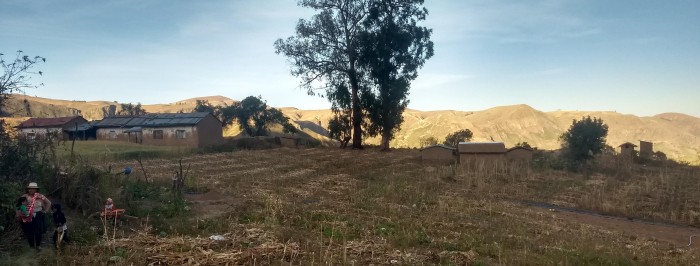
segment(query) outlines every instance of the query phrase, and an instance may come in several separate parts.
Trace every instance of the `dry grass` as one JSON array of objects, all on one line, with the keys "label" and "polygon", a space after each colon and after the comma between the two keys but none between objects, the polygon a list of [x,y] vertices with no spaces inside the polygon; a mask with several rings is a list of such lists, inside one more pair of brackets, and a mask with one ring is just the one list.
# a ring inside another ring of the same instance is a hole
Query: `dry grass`
[{"label": "dry grass", "polygon": [[[141,219],[138,233],[127,233],[120,239],[91,246],[71,246],[59,257],[45,262],[63,265],[98,265],[102,264],[133,265],[286,265],[344,264],[351,265],[387,264],[408,265],[432,264],[455,265],[618,265],[647,264],[685,265],[697,263],[698,255],[694,249],[684,249],[669,243],[623,233],[566,219],[558,213],[522,205],[518,201],[535,200],[605,212],[694,224],[699,197],[693,193],[700,185],[695,168],[633,167],[626,173],[600,171],[589,176],[550,170],[533,170],[521,164],[479,165],[469,169],[448,165],[423,165],[417,158],[417,152],[408,150],[388,153],[331,149],[282,149],[197,155],[184,158],[183,164],[191,165],[198,186],[205,186],[212,191],[200,198],[189,197],[191,210],[187,215],[156,226]],[[175,159],[144,160],[145,170],[156,180],[168,181],[176,165]],[[215,241],[207,238],[214,233],[224,235],[227,240]]]}]

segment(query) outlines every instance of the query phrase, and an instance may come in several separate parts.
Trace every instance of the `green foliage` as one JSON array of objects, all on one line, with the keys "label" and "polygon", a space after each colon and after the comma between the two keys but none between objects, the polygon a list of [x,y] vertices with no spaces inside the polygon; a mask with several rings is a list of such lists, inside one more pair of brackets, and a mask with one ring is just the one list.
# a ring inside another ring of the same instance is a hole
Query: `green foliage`
[{"label": "green foliage", "polygon": [[579,120],[574,119],[570,128],[560,136],[560,138],[565,157],[574,162],[581,162],[591,159],[596,155],[602,152],[606,145],[606,137],[608,133],[608,126],[604,123],[602,119],[588,116]]},{"label": "green foliage", "polygon": [[214,106],[207,100],[196,100],[196,104],[194,110],[193,108],[193,112],[207,112],[212,114],[215,116],[220,118],[220,114],[221,109],[216,106]]},{"label": "green foliage", "polygon": [[146,112],[142,107],[141,103],[138,103],[135,105],[131,103],[125,103],[127,104],[122,103],[121,106],[121,110],[119,110],[117,114],[119,115],[132,116],[138,116],[146,114]]},{"label": "green foliage", "polygon": [[532,149],[531,145],[529,143],[525,142],[520,142],[514,145],[516,146],[513,147],[520,147],[525,148]]},{"label": "green foliage", "polygon": [[[0,76],[0,117],[6,116],[7,114],[4,110],[6,100],[7,100],[10,94],[24,91],[25,89],[38,87],[31,82],[31,78],[36,75],[42,75],[43,71],[33,71],[33,69],[38,63],[43,63],[47,60],[41,56],[30,57],[20,50],[16,52],[15,59],[11,61],[7,61],[3,58],[4,54],[0,52],[0,65],[3,71],[2,76]],[[4,124],[0,122],[0,132],[5,132]]]},{"label": "green foliage", "polygon": [[[0,119],[0,225],[3,229],[0,233],[0,239],[6,240],[4,234],[17,225],[14,221],[16,199],[23,194],[24,188],[29,181],[45,183],[45,178],[55,173],[54,165],[55,161],[55,142],[53,138],[38,138],[33,140],[12,137],[8,131],[4,120]],[[0,78],[0,117],[8,115],[4,110],[5,103],[11,93],[22,92],[26,89],[36,87],[31,81],[32,76],[42,75],[41,71],[32,71],[36,64],[45,62],[45,58],[37,56],[33,58],[18,50],[13,61],[7,61],[3,58],[4,54],[0,53],[0,64],[3,72]]]},{"label": "green foliage", "polygon": [[370,123],[366,130],[370,136],[381,135],[381,150],[388,150],[390,142],[403,123],[403,112],[408,104],[408,95],[411,82],[418,76],[417,72],[434,53],[433,44],[430,40],[431,30],[417,25],[418,22],[425,20],[428,11],[422,7],[423,1],[419,0],[394,1],[390,0],[379,0],[369,2],[369,14],[363,24],[365,28],[360,35],[361,50],[359,63],[361,67],[368,75],[371,85],[361,94],[362,104],[368,115]]},{"label": "green foliage", "polygon": [[286,55],[291,65],[291,74],[301,78],[301,87],[305,88],[309,94],[314,95],[317,90],[325,90],[327,98],[339,110],[343,110],[342,115],[352,121],[352,131],[353,148],[362,148],[362,130],[363,114],[360,99],[362,88],[367,82],[366,76],[358,64],[362,48],[360,36],[365,29],[363,23],[368,16],[369,6],[368,1],[326,0],[301,0],[298,5],[318,11],[309,20],[300,19],[296,27],[296,35],[285,39],[278,39],[274,44],[276,53]]},{"label": "green foliage", "polygon": [[328,123],[329,135],[330,138],[338,140],[341,144],[341,148],[345,148],[351,139],[351,133],[352,129],[351,125],[350,116],[337,113],[330,119]]},{"label": "green foliage", "polygon": [[285,39],[278,39],[275,44],[276,53],[286,55],[292,66],[292,74],[302,79],[301,85],[312,95],[319,89],[325,90],[335,115],[332,121],[331,136],[341,142],[341,147],[346,147],[351,137],[353,148],[362,148],[362,135],[381,136],[382,149],[387,150],[391,141],[403,122],[402,114],[408,103],[407,97],[411,81],[417,77],[417,71],[433,53],[433,44],[430,40],[431,30],[416,24],[426,19],[427,10],[422,8],[423,0],[394,1],[388,0],[362,1],[332,0],[302,0],[300,6],[314,9],[318,11],[310,20],[301,19],[297,26],[296,35]]},{"label": "green foliage", "polygon": [[198,100],[193,112],[210,112],[221,120],[224,125],[229,125],[234,122],[238,122],[240,130],[244,132],[247,136],[267,136],[269,133],[269,127],[273,124],[278,124],[282,126],[284,133],[297,133],[298,129],[291,123],[289,118],[284,115],[279,109],[268,107],[266,103],[261,97],[249,96],[239,102],[229,106],[213,106],[207,101],[202,101]]},{"label": "green foliage", "polygon": [[430,136],[426,137],[421,137],[419,140],[421,148],[422,147],[424,147],[438,144],[438,140],[434,137],[433,136]]},{"label": "green foliage", "polygon": [[666,154],[660,151],[656,151],[654,154],[653,158],[654,160],[663,161],[667,160],[667,158]]},{"label": "green foliage", "polygon": [[454,147],[458,146],[459,142],[463,142],[472,140],[473,134],[469,129],[463,129],[454,132],[447,135],[444,142],[443,143],[444,145]]}]

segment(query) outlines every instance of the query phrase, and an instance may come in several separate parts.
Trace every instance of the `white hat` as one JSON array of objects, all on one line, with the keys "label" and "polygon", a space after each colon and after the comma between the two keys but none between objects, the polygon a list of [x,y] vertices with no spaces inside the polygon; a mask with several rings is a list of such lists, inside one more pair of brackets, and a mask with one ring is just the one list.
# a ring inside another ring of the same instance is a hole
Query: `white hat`
[{"label": "white hat", "polygon": [[35,182],[31,182],[27,187],[27,189],[39,189],[39,187],[37,183]]}]

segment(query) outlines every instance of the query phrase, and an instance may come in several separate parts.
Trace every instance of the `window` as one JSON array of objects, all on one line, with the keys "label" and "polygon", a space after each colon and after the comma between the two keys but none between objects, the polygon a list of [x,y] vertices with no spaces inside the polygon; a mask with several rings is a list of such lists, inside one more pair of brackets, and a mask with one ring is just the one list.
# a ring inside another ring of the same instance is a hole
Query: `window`
[{"label": "window", "polygon": [[176,138],[179,139],[184,139],[186,138],[185,131],[186,130],[176,130]]},{"label": "window", "polygon": [[27,133],[27,138],[30,140],[34,140],[36,138],[36,134],[33,132],[29,132],[31,133]]},{"label": "window", "polygon": [[117,134],[116,131],[112,130],[110,131],[109,132],[109,139],[115,139],[117,138]]},{"label": "window", "polygon": [[153,139],[163,139],[163,131],[161,130],[154,130],[153,133]]}]

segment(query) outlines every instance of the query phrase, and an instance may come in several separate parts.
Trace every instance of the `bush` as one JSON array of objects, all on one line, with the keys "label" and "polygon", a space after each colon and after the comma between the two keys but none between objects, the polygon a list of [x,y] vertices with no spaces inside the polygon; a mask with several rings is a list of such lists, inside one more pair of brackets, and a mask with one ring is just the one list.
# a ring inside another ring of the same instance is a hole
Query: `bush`
[{"label": "bush", "polygon": [[421,137],[419,140],[420,146],[423,147],[434,145],[438,144],[438,140],[435,137],[431,136],[427,136],[429,137]]},{"label": "bush", "polygon": [[447,135],[444,142],[444,145],[449,146],[455,147],[460,143],[458,142],[469,141],[473,138],[473,133],[468,129],[463,129],[454,132]]},{"label": "bush", "polygon": [[608,126],[599,118],[592,118],[589,116],[578,120],[574,119],[570,128],[560,136],[564,153],[564,157],[572,161],[577,163],[591,159],[596,155],[601,153],[606,146],[606,138],[608,131]]}]

